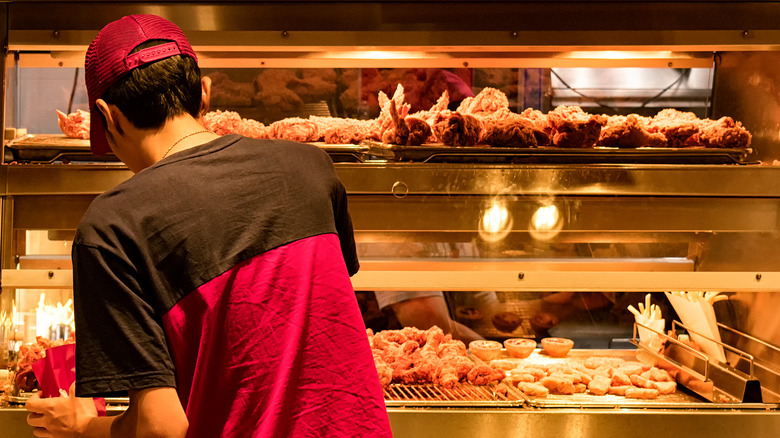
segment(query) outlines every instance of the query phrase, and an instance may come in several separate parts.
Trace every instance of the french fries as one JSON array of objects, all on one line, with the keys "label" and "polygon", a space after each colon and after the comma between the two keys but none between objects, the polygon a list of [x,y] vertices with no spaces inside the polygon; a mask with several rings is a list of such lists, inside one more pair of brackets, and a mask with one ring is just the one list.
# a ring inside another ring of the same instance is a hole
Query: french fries
[{"label": "french fries", "polygon": [[639,310],[632,305],[630,305],[626,308],[639,319],[637,320],[643,321],[647,321],[658,320],[663,319],[662,313],[660,308],[656,305],[651,303],[651,295],[649,292],[645,297],[645,303],[638,303]]},{"label": "french fries", "polygon": [[700,292],[670,291],[669,293],[680,297],[687,300],[688,302],[693,303],[704,301],[710,304],[720,301],[727,300],[728,296],[722,294],[722,292]]}]

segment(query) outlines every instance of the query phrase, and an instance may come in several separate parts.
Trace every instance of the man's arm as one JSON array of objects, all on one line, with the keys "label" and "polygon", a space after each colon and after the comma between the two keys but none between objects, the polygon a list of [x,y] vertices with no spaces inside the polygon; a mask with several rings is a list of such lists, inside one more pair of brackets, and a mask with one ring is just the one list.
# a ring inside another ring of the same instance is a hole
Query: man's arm
[{"label": "man's arm", "polygon": [[188,423],[175,388],[164,387],[130,391],[130,404],[127,410],[120,415],[107,417],[97,417],[97,413],[92,399],[75,397],[74,392],[75,384],[67,395],[63,393],[61,397],[42,399],[36,394],[27,402],[28,424],[34,427],[34,435],[38,437],[73,438],[131,437],[174,438],[184,437],[187,433]]},{"label": "man's arm", "polygon": [[414,298],[392,304],[391,306],[399,322],[404,326],[410,326],[425,330],[435,325],[439,327],[446,333],[451,333],[455,339],[461,340],[467,344],[473,340],[483,339],[483,337],[466,326],[458,322],[451,319],[444,296],[430,296]]}]

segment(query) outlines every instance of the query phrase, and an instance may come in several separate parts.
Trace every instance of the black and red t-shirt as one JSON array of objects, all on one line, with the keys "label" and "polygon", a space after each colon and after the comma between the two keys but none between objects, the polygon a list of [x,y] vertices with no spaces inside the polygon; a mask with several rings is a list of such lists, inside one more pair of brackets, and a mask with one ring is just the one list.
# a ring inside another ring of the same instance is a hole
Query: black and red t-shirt
[{"label": "black and red t-shirt", "polygon": [[361,315],[348,277],[359,270],[345,190],[336,175],[329,156],[314,146],[285,141],[255,140],[229,134],[217,140],[170,156],[96,198],[81,222],[73,246],[74,294],[77,334],[77,395],[88,396],[125,394],[128,390],[162,386],[176,387],[189,420],[191,437],[358,436],[382,437],[391,435],[383,398]]}]

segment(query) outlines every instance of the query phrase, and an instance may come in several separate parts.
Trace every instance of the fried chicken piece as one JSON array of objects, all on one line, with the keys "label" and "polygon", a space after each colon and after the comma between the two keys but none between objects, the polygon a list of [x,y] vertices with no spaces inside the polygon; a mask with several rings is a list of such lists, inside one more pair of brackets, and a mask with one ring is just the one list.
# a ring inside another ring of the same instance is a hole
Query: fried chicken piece
[{"label": "fried chicken piece", "polygon": [[535,120],[522,114],[512,113],[509,109],[505,108],[492,113],[482,113],[475,115],[482,123],[483,127],[482,136],[482,140],[489,145],[496,147],[527,147],[546,146],[551,144],[551,139],[549,133],[539,126]]},{"label": "fried chicken piece", "polygon": [[375,364],[381,385],[384,388],[388,387],[392,383],[393,377],[393,368],[389,365],[383,360],[375,352],[374,357]]},{"label": "fried chicken piece", "polygon": [[382,141],[386,138],[390,138],[386,131],[395,129],[395,126],[392,113],[392,107],[395,106],[395,110],[396,116],[400,119],[405,118],[409,111],[410,105],[404,102],[404,88],[399,82],[391,99],[383,91],[378,92],[378,100],[381,111],[378,118],[374,120],[374,127],[368,134],[370,138]]},{"label": "fried chicken piece", "polygon": [[701,121],[699,125],[699,140],[702,145],[706,147],[733,148],[746,148],[750,146],[752,138],[751,134],[744,128],[740,122],[736,122],[730,117],[722,117],[717,120],[706,119]]},{"label": "fried chicken piece", "polygon": [[547,372],[543,369],[535,367],[528,366],[524,367],[519,367],[510,371],[514,374],[526,374],[531,375],[536,379],[534,380],[539,380],[547,375]]},{"label": "fried chicken piece", "polygon": [[532,383],[536,381],[533,375],[527,374],[519,374],[508,372],[504,380],[506,382],[515,386],[518,386],[519,383]]},{"label": "fried chicken piece", "polygon": [[494,391],[494,395],[504,397],[506,397],[508,393],[509,389],[507,385],[503,382],[500,382],[495,386]]},{"label": "fried chicken piece", "polygon": [[587,385],[591,382],[594,376],[591,374],[582,371],[577,369],[574,369],[575,373],[579,376],[581,382]]},{"label": "fried chicken piece", "polygon": [[433,382],[442,386],[449,389],[453,388],[459,381],[458,373],[454,367],[450,365],[444,365],[440,370]]},{"label": "fried chicken piece", "polygon": [[517,359],[494,359],[489,362],[490,366],[494,368],[499,369],[506,371],[512,370],[518,367],[519,363]]},{"label": "fried chicken piece", "polygon": [[316,123],[310,120],[296,117],[292,117],[273,122],[268,128],[270,138],[285,139],[293,141],[306,142],[318,141],[321,137]]},{"label": "fried chicken piece", "polygon": [[546,366],[545,371],[549,374],[576,374],[576,370],[568,364],[556,363]]},{"label": "fried chicken piece", "polygon": [[552,127],[548,115],[539,110],[536,110],[531,108],[526,108],[522,113],[521,111],[520,116],[531,121],[536,129],[545,133],[549,142],[544,143],[537,138],[539,146],[543,146],[550,145],[550,143],[552,132]]},{"label": "fried chicken piece", "polygon": [[491,146],[496,147],[531,148],[538,146],[533,127],[526,124],[508,119],[502,119],[491,123],[483,130],[483,141]]},{"label": "fried chicken piece", "polygon": [[646,368],[640,365],[625,364],[618,369],[620,372],[628,376],[636,374],[640,374],[646,371]]},{"label": "fried chicken piece", "polygon": [[467,381],[472,384],[477,385],[485,385],[494,381],[500,381],[504,379],[505,375],[504,371],[494,369],[487,365],[478,365],[470,370],[467,375]]},{"label": "fried chicken piece", "polygon": [[698,133],[698,124],[699,120],[693,112],[683,112],[673,109],[664,109],[657,114],[650,122],[647,127],[648,131],[652,133],[659,132],[667,138],[667,146],[671,148],[678,148],[694,146],[698,145],[697,137],[693,137]]},{"label": "fried chicken piece", "polygon": [[438,141],[448,146],[474,146],[479,142],[482,129],[481,122],[473,116],[456,112],[445,111],[441,113],[437,116],[433,126],[434,133]]},{"label": "fried chicken piece", "polygon": [[575,372],[576,373],[564,373],[556,372],[554,373],[550,373],[549,376],[554,377],[558,377],[569,380],[574,384],[582,383],[582,380],[579,374]]},{"label": "fried chicken piece", "polygon": [[456,111],[463,114],[472,114],[496,112],[502,109],[508,109],[509,103],[506,94],[497,89],[490,87],[484,87],[477,95],[472,98],[468,97],[461,102]]},{"label": "fried chicken piece", "polygon": [[396,108],[395,101],[390,101],[390,112],[394,127],[385,131],[382,137],[382,142],[392,144],[415,146],[423,144],[431,135],[432,131],[428,123],[418,118],[408,116],[403,118],[399,116]]},{"label": "fried chicken piece", "polygon": [[409,136],[406,144],[412,146],[422,145],[430,139],[432,134],[432,130],[429,124],[423,120],[418,118],[407,116],[404,120],[408,127],[409,132]]},{"label": "fried chicken piece", "polygon": [[586,113],[578,106],[570,107],[560,106],[548,114],[549,119],[552,127],[552,141],[555,146],[566,148],[590,148],[594,146],[599,139],[602,127],[606,124],[606,117],[598,115],[590,115]]},{"label": "fried chicken piece", "polygon": [[447,90],[444,90],[442,94],[429,110],[419,111],[409,115],[422,120],[429,124],[433,124],[435,116],[439,113],[448,109],[449,103],[449,95]]},{"label": "fried chicken piece", "polygon": [[666,137],[660,132],[651,133],[647,131],[645,124],[640,123],[637,115],[633,114],[626,116],[614,116],[608,118],[607,126],[601,130],[598,144],[607,147],[627,148],[650,147],[664,147],[667,143]]}]

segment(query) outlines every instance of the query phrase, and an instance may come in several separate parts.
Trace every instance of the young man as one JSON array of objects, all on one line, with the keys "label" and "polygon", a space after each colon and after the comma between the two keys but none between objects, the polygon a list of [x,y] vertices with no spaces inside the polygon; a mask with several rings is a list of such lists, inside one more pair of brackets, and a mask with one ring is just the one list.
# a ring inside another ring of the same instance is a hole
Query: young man
[{"label": "young man", "polygon": [[[90,144],[97,155],[112,150],[136,175],[95,199],[82,220],[73,244],[74,289],[77,335],[77,381],[69,396],[45,399],[34,396],[27,405],[36,436],[241,437],[294,437],[300,436],[391,437],[383,396],[349,275],[359,270],[346,195],[328,156],[315,146],[283,141],[258,141],[236,135],[216,136],[197,122],[209,106],[210,82],[200,76],[195,54],[181,30],[167,20],[152,15],[134,15],[108,24],[96,37],[86,54],[86,81],[93,119]],[[120,416],[98,418],[91,400],[78,397],[115,395],[129,393],[130,407]]]}]

